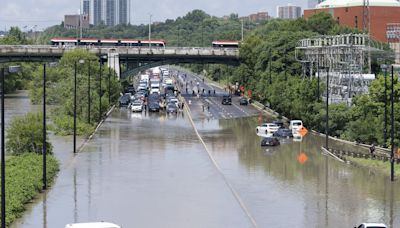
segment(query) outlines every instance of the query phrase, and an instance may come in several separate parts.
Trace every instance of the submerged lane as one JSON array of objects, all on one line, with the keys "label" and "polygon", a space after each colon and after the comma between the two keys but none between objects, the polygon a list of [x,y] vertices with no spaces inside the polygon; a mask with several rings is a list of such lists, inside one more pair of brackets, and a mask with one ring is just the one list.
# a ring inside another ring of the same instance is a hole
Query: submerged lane
[{"label": "submerged lane", "polygon": [[[325,144],[324,138],[310,134],[305,137],[301,142],[290,139],[281,140],[281,145],[273,148],[264,148],[260,147],[261,138],[256,135],[257,118],[244,118],[229,120],[197,120],[196,125],[206,144],[229,181],[239,194],[260,227],[353,227],[363,222],[382,222],[391,227],[400,227],[400,196],[396,193],[400,187],[400,181],[392,183],[388,177],[365,169],[348,165],[327,157],[321,154],[321,146]],[[330,145],[335,148],[347,148],[357,150],[351,146],[331,141]],[[304,160],[299,159],[300,154],[305,154],[308,159]]]},{"label": "submerged lane", "polygon": [[186,117],[176,116],[135,114],[123,109],[114,112],[106,121],[94,138],[82,152],[70,160],[66,159],[56,183],[46,196],[41,198],[22,219],[15,223],[13,227],[62,227],[71,222],[103,221],[111,221],[126,227],[251,227],[251,223],[219,173],[211,162],[196,136]]}]

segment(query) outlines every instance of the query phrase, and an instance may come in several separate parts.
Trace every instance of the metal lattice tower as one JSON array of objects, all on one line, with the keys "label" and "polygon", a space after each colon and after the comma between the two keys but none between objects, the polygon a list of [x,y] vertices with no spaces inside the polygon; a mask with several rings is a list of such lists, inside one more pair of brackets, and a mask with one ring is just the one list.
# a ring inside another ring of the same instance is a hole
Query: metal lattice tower
[{"label": "metal lattice tower", "polygon": [[318,64],[321,70],[320,73],[320,77],[326,77],[327,68],[329,69],[330,77],[330,82],[329,82],[331,102],[346,102],[347,104],[351,104],[351,100],[354,94],[368,93],[368,81],[365,80],[363,72],[368,63],[366,52],[370,52],[370,45],[369,36],[365,34],[344,34],[346,35],[324,36],[300,40],[296,48],[296,59],[306,65],[310,67],[311,76],[313,74],[313,70]]},{"label": "metal lattice tower", "polygon": [[[368,35],[368,38],[371,38],[370,37],[370,17],[369,4],[369,0],[363,0],[363,33]],[[371,54],[372,53],[368,52],[368,72],[371,73]],[[369,41],[371,39],[369,39],[367,40]],[[369,44],[368,45],[369,47]]]}]

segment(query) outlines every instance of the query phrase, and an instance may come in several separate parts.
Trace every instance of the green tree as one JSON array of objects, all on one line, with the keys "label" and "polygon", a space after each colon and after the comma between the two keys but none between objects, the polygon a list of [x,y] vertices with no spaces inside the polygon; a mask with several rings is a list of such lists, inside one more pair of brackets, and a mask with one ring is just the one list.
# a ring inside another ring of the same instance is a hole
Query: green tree
[{"label": "green tree", "polygon": [[[34,153],[41,154],[43,146],[43,124],[42,126],[43,115],[39,113],[29,113],[24,116],[20,117],[15,117],[12,121],[9,128],[7,130],[7,150],[10,154],[15,155],[20,155],[26,153]],[[51,154],[53,148],[47,137],[46,138],[47,153]]]}]

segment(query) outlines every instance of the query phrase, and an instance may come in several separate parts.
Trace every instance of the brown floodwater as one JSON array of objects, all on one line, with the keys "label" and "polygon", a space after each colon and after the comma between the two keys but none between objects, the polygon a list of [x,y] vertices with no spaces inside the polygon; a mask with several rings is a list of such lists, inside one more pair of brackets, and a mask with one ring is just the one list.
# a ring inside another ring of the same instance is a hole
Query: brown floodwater
[{"label": "brown floodwater", "polygon": [[[110,221],[121,225],[125,228],[136,227],[254,227],[253,221],[259,227],[353,227],[362,222],[382,222],[392,227],[400,227],[400,195],[396,193],[400,187],[399,181],[391,183],[387,175],[341,163],[320,153],[325,138],[309,134],[300,141],[282,140],[280,146],[273,148],[260,148],[261,138],[254,133],[258,118],[244,118],[229,120],[196,120],[196,125],[218,167],[212,161],[197,137],[187,117],[183,115],[141,114],[116,109],[100,128],[93,139],[84,147],[81,153],[73,156],[71,138],[51,136],[55,154],[61,163],[61,170],[52,188],[32,203],[23,217],[10,227],[63,227],[69,222]],[[24,98],[20,106],[14,104],[15,113],[25,112],[29,105]],[[331,147],[354,149],[350,146],[331,141]]]},{"label": "brown floodwater", "polygon": [[[322,154],[321,146],[325,144],[325,138],[311,134],[306,135],[301,141],[294,141],[290,139],[281,140],[281,146],[271,148],[259,146],[262,138],[256,135],[257,118],[244,118],[231,120],[211,120],[197,121],[197,126],[210,151],[225,175],[243,199],[248,208],[260,227],[353,227],[363,222],[381,222],[386,224],[390,227],[400,227],[400,195],[396,193],[400,188],[400,181],[391,183],[388,176],[365,169],[342,163]],[[361,150],[352,146],[330,140],[330,146],[334,148],[342,148],[352,150]]]}]

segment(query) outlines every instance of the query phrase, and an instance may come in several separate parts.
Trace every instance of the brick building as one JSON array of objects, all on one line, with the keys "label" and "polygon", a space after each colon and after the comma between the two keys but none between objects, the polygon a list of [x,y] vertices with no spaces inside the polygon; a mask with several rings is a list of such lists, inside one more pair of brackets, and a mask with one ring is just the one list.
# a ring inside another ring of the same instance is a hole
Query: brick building
[{"label": "brick building", "polygon": [[256,22],[268,20],[271,18],[268,13],[269,12],[260,12],[252,14],[251,14],[248,16],[242,17],[239,19],[244,19],[254,22]]},{"label": "brick building", "polygon": [[[315,9],[308,9],[304,10],[304,17],[307,18],[317,13],[322,12],[329,13],[337,20],[339,24],[353,28],[357,28],[363,30],[364,26],[364,12],[363,0],[327,0],[317,5]],[[387,25],[391,23],[400,23],[400,2],[396,0],[369,0],[369,27],[372,38],[383,42],[387,42]],[[368,24],[368,21],[365,21],[365,24]]]},{"label": "brick building", "polygon": [[[68,29],[75,29],[80,28],[80,21],[79,16],[81,15],[65,15],[64,18],[64,27]],[[83,29],[88,29],[90,25],[89,20],[89,16],[87,15],[82,15],[82,22],[81,20],[82,25],[81,25]]]}]

